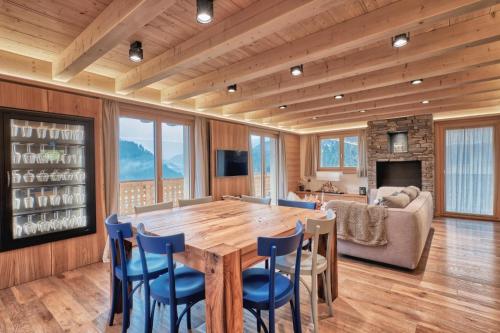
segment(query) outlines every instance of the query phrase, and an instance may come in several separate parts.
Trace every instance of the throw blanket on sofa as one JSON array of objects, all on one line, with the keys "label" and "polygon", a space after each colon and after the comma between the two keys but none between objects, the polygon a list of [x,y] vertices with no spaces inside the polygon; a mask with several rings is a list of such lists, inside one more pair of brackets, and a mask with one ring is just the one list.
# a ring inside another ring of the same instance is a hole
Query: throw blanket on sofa
[{"label": "throw blanket on sofa", "polygon": [[387,207],[382,206],[368,205],[362,203],[347,201],[335,201],[328,202],[328,207],[335,210],[337,218],[337,234],[338,238],[360,244],[370,246],[379,246],[387,244],[387,237],[385,225],[385,220],[388,215]]}]

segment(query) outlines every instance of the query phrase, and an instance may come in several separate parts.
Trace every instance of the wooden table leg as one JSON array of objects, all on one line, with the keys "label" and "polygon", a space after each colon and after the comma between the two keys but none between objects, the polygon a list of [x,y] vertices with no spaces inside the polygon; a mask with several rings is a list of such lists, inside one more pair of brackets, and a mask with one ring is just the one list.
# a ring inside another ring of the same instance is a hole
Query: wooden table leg
[{"label": "wooden table leg", "polygon": [[[331,248],[332,253],[331,254],[332,261],[331,266],[331,278],[332,286],[331,290],[332,296],[332,302],[338,297],[338,271],[337,248],[337,231],[334,227],[334,241]],[[319,240],[318,247],[318,253],[326,257],[327,241],[327,235],[322,235]],[[323,299],[324,295],[323,288],[323,283],[322,279],[320,275],[318,275],[318,288],[319,298]]]},{"label": "wooden table leg", "polygon": [[242,290],[242,274],[240,250],[223,244],[207,249],[205,256],[205,279],[206,311],[206,333],[243,333],[243,313]]}]

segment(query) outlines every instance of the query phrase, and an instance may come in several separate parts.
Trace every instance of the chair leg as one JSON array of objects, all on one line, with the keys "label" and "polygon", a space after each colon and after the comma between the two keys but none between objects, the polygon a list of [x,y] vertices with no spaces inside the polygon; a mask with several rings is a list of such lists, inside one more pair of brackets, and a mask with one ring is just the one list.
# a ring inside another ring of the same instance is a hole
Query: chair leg
[{"label": "chair leg", "polygon": [[269,263],[268,259],[266,259],[264,265],[265,263],[265,269],[269,269]]},{"label": "chair leg", "polygon": [[177,325],[177,313],[176,304],[169,304],[170,322],[170,331],[168,331],[172,333],[176,333],[178,332]]},{"label": "chair leg", "polygon": [[130,323],[130,307],[128,291],[128,285],[127,281],[123,280],[121,284],[122,286],[122,309],[123,313],[122,328],[122,332],[125,333],[129,327]]},{"label": "chair leg", "polygon": [[269,320],[268,329],[269,333],[275,333],[275,310],[273,309],[269,309]]},{"label": "chair leg", "polygon": [[[261,331],[261,324],[259,320],[257,318],[257,332],[260,333]],[[261,317],[261,310],[257,309],[256,311],[258,316]]]},{"label": "chair leg", "polygon": [[333,306],[332,293],[331,274],[330,275],[328,271],[326,273],[325,271],[326,278],[327,298],[329,310],[329,315],[330,317],[333,316]]},{"label": "chair leg", "polygon": [[293,330],[295,332],[297,332],[296,322],[295,309],[294,305],[293,300],[290,300],[290,305],[292,313]]},{"label": "chair leg", "polygon": [[147,290],[149,288],[143,288],[144,290],[144,332],[146,333],[150,333],[152,329],[151,314],[150,296]]},{"label": "chair leg", "polygon": [[111,306],[109,314],[108,324],[109,326],[113,326],[115,311],[116,313],[116,304],[118,297],[118,288],[119,280],[115,277],[113,277],[111,285],[112,294],[111,297],[112,297],[111,302]]},{"label": "chair leg", "polygon": [[189,306],[191,305],[189,304],[185,305],[188,307],[189,307],[186,314],[187,325],[187,329],[190,330],[191,330],[191,310]]},{"label": "chair leg", "polygon": [[[149,332],[153,332],[152,331],[154,324],[154,318],[156,306],[156,300],[153,300],[153,303],[151,311],[150,320],[150,328]],[[161,303],[158,303],[158,307],[160,307]]]},{"label": "chair leg", "polygon": [[318,294],[317,279],[317,275],[316,275],[312,277],[311,300],[312,316],[314,328],[314,333],[318,332]]}]

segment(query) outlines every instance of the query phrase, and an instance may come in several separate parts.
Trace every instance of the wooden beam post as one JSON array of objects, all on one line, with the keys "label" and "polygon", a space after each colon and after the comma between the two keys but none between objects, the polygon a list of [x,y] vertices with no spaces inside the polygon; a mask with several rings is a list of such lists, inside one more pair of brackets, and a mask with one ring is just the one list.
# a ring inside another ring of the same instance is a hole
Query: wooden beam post
[{"label": "wooden beam post", "polygon": [[107,6],[83,32],[75,39],[70,44],[57,58],[53,64],[53,79],[60,81],[67,82],[116,46],[166,10],[170,6],[175,3],[175,0],[114,0],[111,4]]}]

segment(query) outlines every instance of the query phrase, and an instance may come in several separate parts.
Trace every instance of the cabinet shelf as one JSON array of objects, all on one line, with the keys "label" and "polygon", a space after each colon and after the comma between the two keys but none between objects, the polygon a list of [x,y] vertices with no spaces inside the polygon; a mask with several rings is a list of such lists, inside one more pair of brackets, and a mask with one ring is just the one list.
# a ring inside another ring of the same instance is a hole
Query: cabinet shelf
[{"label": "cabinet shelf", "polygon": [[12,184],[11,187],[13,189],[19,189],[38,188],[49,188],[53,187],[70,186],[82,186],[87,185],[83,182],[65,181],[53,182],[49,181],[44,183],[40,182],[26,183]]},{"label": "cabinet shelf", "polygon": [[49,213],[59,211],[64,211],[78,209],[86,208],[86,204],[81,204],[83,205],[62,205],[55,207],[51,207],[37,208],[28,210],[24,209],[15,211],[13,212],[13,216],[33,215],[36,214]]},{"label": "cabinet shelf", "polygon": [[45,144],[48,146],[62,146],[66,145],[69,146],[85,146],[85,144],[81,141],[66,140],[58,139],[40,139],[33,137],[29,138],[17,137],[11,137],[11,143],[16,144],[26,144],[30,143],[37,144]]}]

